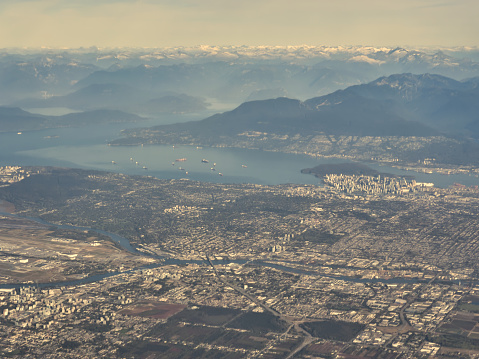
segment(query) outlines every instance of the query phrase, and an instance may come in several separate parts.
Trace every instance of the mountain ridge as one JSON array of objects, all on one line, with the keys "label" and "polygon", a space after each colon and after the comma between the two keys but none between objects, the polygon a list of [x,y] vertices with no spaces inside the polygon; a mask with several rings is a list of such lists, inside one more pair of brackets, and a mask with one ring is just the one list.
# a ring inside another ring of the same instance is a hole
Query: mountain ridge
[{"label": "mountain ridge", "polygon": [[144,120],[142,117],[117,110],[96,110],[77,113],[72,113],[60,116],[49,116],[31,113],[16,107],[10,107],[0,106],[0,132],[12,132],[33,131],[52,128],[67,127],[79,127],[94,124],[128,122],[134,122]]},{"label": "mountain ridge", "polygon": [[[354,86],[322,96],[303,101],[281,97],[274,99],[247,102],[230,111],[214,115],[201,121],[190,122],[124,131],[125,138],[112,141],[113,145],[130,144],[181,144],[244,147],[318,155],[353,156],[364,159],[380,157],[388,161],[394,161],[400,157],[407,158],[408,163],[424,161],[428,158],[434,158],[436,152],[443,161],[466,164],[479,162],[479,146],[466,137],[479,138],[479,93],[475,80],[460,82],[443,76],[432,74],[415,75],[408,73],[382,77],[366,84]],[[368,143],[374,150],[368,149]]]}]

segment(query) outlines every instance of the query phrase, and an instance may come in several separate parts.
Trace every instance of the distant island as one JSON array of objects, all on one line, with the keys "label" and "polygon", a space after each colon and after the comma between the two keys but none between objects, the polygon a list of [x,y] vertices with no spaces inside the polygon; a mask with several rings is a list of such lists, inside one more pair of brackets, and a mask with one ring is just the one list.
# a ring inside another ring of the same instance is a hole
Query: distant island
[{"label": "distant island", "polygon": [[18,100],[12,104],[22,108],[40,108],[63,107],[81,111],[86,111],[101,110],[105,109],[122,111],[138,115],[151,115],[181,113],[188,113],[205,111],[209,105],[204,98],[168,91],[153,92],[148,90],[135,88],[127,85],[115,84],[98,84],[94,83],[70,93],[62,96],[54,96],[47,98],[29,98]]},{"label": "distant island", "polygon": [[[88,111],[77,113],[72,113],[61,116],[46,116],[29,112],[17,107],[10,107],[0,106],[0,132],[17,132],[21,135],[21,131],[34,131],[46,129],[72,127],[79,127],[91,125],[96,125],[110,123],[118,123],[137,122],[145,120],[147,118],[117,110],[100,110]],[[53,138],[56,136],[47,136],[47,138]]]}]

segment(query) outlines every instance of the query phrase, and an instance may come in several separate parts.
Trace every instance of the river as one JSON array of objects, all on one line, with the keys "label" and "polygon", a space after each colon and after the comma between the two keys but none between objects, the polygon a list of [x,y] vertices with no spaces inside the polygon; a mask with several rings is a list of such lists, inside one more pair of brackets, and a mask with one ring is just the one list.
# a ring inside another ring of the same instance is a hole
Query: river
[{"label": "river", "polygon": [[[66,128],[18,133],[0,133],[0,166],[10,165],[31,166],[58,166],[111,171],[131,175],[147,175],[165,179],[189,178],[195,180],[222,183],[250,183],[274,185],[287,183],[306,184],[320,184],[320,180],[311,175],[300,173],[301,169],[308,168],[327,163],[340,163],[346,161],[339,159],[318,159],[307,156],[233,148],[200,148],[193,146],[137,146],[131,147],[107,146],[108,141],[119,137],[122,129],[202,119],[194,115],[171,115],[164,118],[137,123],[100,125],[80,128]],[[420,182],[432,182],[439,187],[447,187],[456,182],[470,186],[479,184],[479,178],[467,175],[424,174],[396,169],[391,167],[367,164],[371,167],[381,172],[413,176]],[[56,227],[91,230],[110,236],[114,242],[131,252],[139,253],[130,245],[128,240],[118,235],[90,228],[63,225]],[[96,281],[119,273],[108,273],[78,280],[52,284],[43,284],[40,286],[63,285],[72,285]],[[312,275],[316,272],[305,272],[292,268],[268,263],[256,262],[255,264],[279,269],[296,273]],[[163,258],[161,263],[156,265],[198,263],[205,263],[202,261],[182,261],[174,259]],[[405,283],[403,278],[387,280],[366,280],[370,282]],[[331,277],[333,278],[358,282],[363,280],[346,277]],[[231,260],[226,263],[244,264],[244,260]],[[40,219],[32,219],[38,222],[48,224]],[[0,285],[1,289],[9,286]],[[187,159],[181,162],[176,159]],[[21,285],[10,285],[15,288]]]},{"label": "river", "polygon": [[[309,271],[288,266],[281,264],[266,262],[259,260],[237,259],[233,260],[229,259],[211,260],[212,264],[228,264],[233,263],[242,265],[249,263],[252,265],[276,269],[286,272],[302,275],[317,276],[325,277],[330,279],[358,283],[386,283],[393,284],[416,283],[421,281],[414,278],[401,278],[379,279],[375,278],[369,279],[332,275],[320,273],[316,271]],[[198,260],[193,259],[185,260],[165,257],[153,256],[160,261],[160,262],[147,265],[143,267],[121,272],[110,272],[101,274],[97,274],[79,279],[59,282],[47,283],[0,284],[0,288],[7,289],[34,286],[41,288],[77,285],[96,282],[109,277],[120,274],[126,274],[138,270],[161,267],[167,265],[208,264],[208,260]],[[20,218],[25,218],[47,226],[60,228],[64,229],[85,230],[96,232],[108,236],[117,244],[124,249],[132,253],[145,256],[152,256],[151,255],[136,251],[131,245],[129,240],[116,234],[92,228],[69,225],[62,225],[50,223],[38,218],[24,217],[9,213],[0,211],[0,215],[9,216]]]}]

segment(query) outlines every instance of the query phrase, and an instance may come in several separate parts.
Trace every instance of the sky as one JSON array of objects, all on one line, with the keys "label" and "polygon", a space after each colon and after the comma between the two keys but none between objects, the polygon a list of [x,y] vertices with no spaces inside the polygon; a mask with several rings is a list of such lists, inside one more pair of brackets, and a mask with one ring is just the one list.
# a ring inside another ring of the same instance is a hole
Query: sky
[{"label": "sky", "polygon": [[479,41],[478,0],[150,0],[0,0],[0,47],[67,47],[71,48],[97,46],[102,47],[160,47],[206,45],[320,45],[335,46],[360,45],[383,46],[477,46]]}]

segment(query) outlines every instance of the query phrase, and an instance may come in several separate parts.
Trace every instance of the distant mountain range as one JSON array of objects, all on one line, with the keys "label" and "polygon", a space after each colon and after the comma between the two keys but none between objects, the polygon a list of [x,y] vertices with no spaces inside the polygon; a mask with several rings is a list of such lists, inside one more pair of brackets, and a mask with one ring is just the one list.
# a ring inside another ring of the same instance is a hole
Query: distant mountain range
[{"label": "distant mountain range", "polygon": [[115,109],[145,115],[151,115],[167,113],[185,113],[205,111],[208,105],[203,98],[196,97],[170,92],[158,93],[150,91],[138,89],[128,85],[116,84],[97,84],[95,83],[79,89],[69,94],[62,96],[55,96],[42,99],[31,98],[18,101],[13,104],[23,108],[38,108],[61,107],[84,111],[98,109]]},{"label": "distant mountain range", "polygon": [[468,135],[479,139],[479,90],[477,78],[461,82],[443,76],[426,74],[422,75],[401,74],[380,78],[367,84],[350,87],[324,96],[313,98],[303,102],[285,97],[267,100],[246,102],[231,111],[215,115],[199,122],[193,122],[156,127],[155,130],[176,131],[189,134],[194,137],[215,137],[224,135],[233,136],[246,131],[287,135],[321,133],[332,135],[365,136],[430,136],[443,134],[454,135]]},{"label": "distant mountain range", "polygon": [[37,54],[33,55],[23,56],[12,54],[0,54],[0,105],[8,105],[17,100],[34,96],[41,99],[54,93],[65,93],[69,92],[73,84],[99,69],[94,63],[82,63],[75,60],[75,58],[64,53],[64,54],[50,57]]},{"label": "distant mountain range", "polygon": [[471,61],[461,60],[439,53],[430,55],[417,51],[401,49],[369,51],[359,49],[355,52],[329,53],[329,57],[324,53],[316,58],[317,63],[309,64],[301,63],[298,59],[288,62],[280,61],[284,56],[273,56],[268,60],[258,56],[254,61],[246,62],[237,60],[229,62],[225,61],[171,65],[162,65],[155,67],[145,65],[121,69],[96,71],[78,82],[75,86],[79,88],[95,84],[111,84],[128,85],[153,92],[172,91],[210,98],[216,98],[222,101],[235,101],[242,102],[248,99],[254,99],[257,94],[280,91],[293,97],[306,98],[316,95],[326,94],[349,86],[368,82],[381,76],[404,72],[421,73],[429,72],[459,79],[470,77],[479,76],[479,64]]},{"label": "distant mountain range", "polygon": [[427,74],[417,75],[408,73],[382,77],[367,84],[350,87],[324,96],[313,98],[303,102],[295,99],[283,98],[246,102],[231,111],[212,116],[201,121],[161,126],[145,129],[125,131],[126,138],[118,140],[112,144],[158,143],[197,144],[219,146],[228,145],[272,150],[303,151],[312,153],[327,148],[328,154],[340,153],[345,156],[355,146],[355,142],[364,142],[364,138],[381,138],[380,143],[372,146],[381,146],[383,155],[388,151],[392,154],[399,156],[393,145],[386,143],[387,138],[422,138],[422,145],[411,143],[401,149],[411,162],[436,155],[444,160],[468,163],[472,161],[478,162],[479,144],[466,138],[479,138],[479,91],[477,78],[461,82],[443,76]]},{"label": "distant mountain range", "polygon": [[[136,89],[138,94],[147,94],[144,101],[162,97],[168,93],[185,94],[192,96],[239,104],[247,100],[265,99],[269,92],[273,97],[284,96],[303,99],[326,94],[350,86],[369,82],[379,77],[397,73],[434,73],[460,80],[479,76],[479,49],[456,48],[436,50],[425,49],[381,48],[359,46],[343,47],[309,46],[225,46],[198,46],[157,49],[116,49],[40,50],[35,51],[19,50],[15,53],[0,50],[0,105],[21,106],[16,102],[29,98],[43,99],[54,98],[51,103],[70,102],[78,106],[82,103],[80,95],[94,94],[95,86],[110,86],[117,85]],[[114,102],[115,96],[102,96],[112,108],[121,109],[121,100]],[[122,89],[112,89],[112,93],[122,98]],[[128,104],[138,95],[133,94]],[[73,94],[83,89],[87,92]]]},{"label": "distant mountain range", "polygon": [[50,128],[71,127],[78,127],[95,124],[134,122],[144,120],[144,118],[120,111],[112,110],[99,110],[68,114],[61,116],[47,116],[30,113],[19,108],[9,107],[0,107],[0,132],[17,132],[38,130]]},{"label": "distant mountain range", "polygon": [[[394,114],[404,120],[417,122],[443,133],[468,135],[479,139],[479,133],[476,129],[479,123],[479,77],[460,82],[443,76],[427,74],[418,75],[410,74],[399,74],[380,78],[367,84],[355,86],[324,96],[307,100],[304,105],[313,110],[340,113],[346,112],[340,117],[358,118],[359,121],[366,121],[376,119],[383,121]],[[411,135],[421,135],[414,130]]]}]

